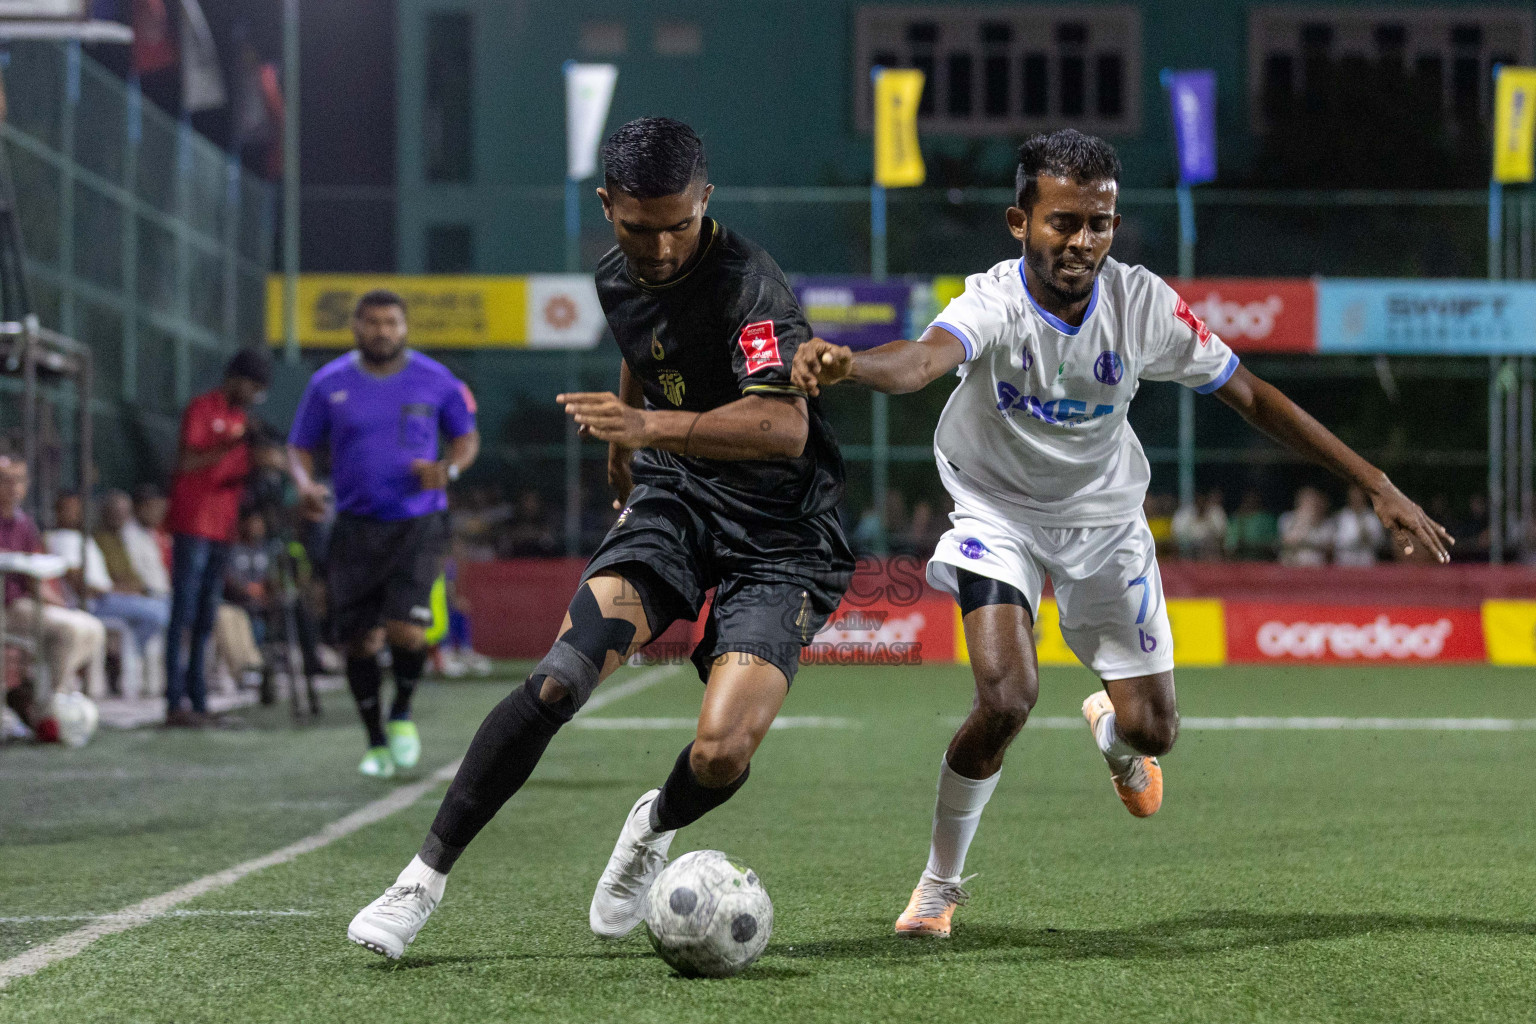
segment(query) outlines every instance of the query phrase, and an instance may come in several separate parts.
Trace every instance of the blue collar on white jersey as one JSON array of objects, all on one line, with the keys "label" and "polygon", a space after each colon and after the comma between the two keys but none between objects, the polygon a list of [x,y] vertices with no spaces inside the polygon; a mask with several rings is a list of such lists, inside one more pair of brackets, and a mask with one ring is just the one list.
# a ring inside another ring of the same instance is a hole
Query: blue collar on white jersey
[{"label": "blue collar on white jersey", "polygon": [[1024,291],[1031,305],[1047,324],[1067,336],[1076,336],[1095,311],[1099,295],[1099,278],[1095,277],[1089,301],[1083,317],[1083,324],[1076,326],[1069,325],[1058,317],[1043,309],[1030,293],[1024,271],[1025,265],[1022,259],[1017,264],[1018,274]]}]

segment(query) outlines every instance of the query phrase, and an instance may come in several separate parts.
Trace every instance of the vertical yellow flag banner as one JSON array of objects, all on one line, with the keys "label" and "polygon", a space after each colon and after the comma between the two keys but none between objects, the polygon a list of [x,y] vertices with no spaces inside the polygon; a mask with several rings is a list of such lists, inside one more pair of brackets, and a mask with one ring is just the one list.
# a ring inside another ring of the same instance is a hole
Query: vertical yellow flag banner
[{"label": "vertical yellow flag banner", "polygon": [[1494,147],[1494,181],[1501,183],[1516,183],[1531,182],[1536,176],[1536,68],[1503,66],[1499,70],[1496,85]]},{"label": "vertical yellow flag banner", "polygon": [[918,107],[924,84],[924,74],[917,70],[880,68],[874,76],[874,180],[877,185],[888,188],[919,186],[925,181],[925,168],[919,146],[917,126]]}]

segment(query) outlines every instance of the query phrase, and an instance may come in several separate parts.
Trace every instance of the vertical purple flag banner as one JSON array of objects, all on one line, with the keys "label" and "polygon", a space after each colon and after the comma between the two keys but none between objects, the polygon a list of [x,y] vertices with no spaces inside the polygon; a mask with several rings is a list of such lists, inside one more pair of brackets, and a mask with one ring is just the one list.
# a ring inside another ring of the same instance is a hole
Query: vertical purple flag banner
[{"label": "vertical purple flag banner", "polygon": [[1170,97],[1177,149],[1181,185],[1192,186],[1212,181],[1217,177],[1215,112],[1216,104],[1216,80],[1214,70],[1203,69],[1167,72],[1166,83]]}]

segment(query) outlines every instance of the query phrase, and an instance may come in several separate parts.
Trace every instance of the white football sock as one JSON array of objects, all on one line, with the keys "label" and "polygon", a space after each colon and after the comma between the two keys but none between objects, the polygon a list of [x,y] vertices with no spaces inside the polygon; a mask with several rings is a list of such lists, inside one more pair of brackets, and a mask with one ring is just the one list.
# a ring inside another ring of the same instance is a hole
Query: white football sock
[{"label": "white football sock", "polygon": [[446,884],[447,874],[436,870],[425,864],[417,855],[398,876],[396,885],[420,885],[435,902],[440,902],[443,896]]},{"label": "white football sock", "polygon": [[1112,711],[1099,718],[1095,734],[1095,739],[1101,751],[1117,772],[1125,767],[1133,759],[1142,755],[1120,736],[1116,727],[1117,714]]},{"label": "white football sock", "polygon": [[946,760],[942,758],[932,832],[931,847],[925,876],[938,880],[958,882],[963,872],[966,854],[978,827],[981,814],[997,785],[1000,771],[987,779],[973,780],[962,776],[952,770]]}]

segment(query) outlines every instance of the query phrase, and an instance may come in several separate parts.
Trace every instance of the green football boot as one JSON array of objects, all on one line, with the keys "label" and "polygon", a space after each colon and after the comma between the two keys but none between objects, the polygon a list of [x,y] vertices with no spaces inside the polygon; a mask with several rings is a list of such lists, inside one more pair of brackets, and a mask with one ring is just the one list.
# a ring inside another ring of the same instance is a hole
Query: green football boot
[{"label": "green football boot", "polygon": [[385,779],[392,778],[396,773],[396,764],[389,747],[375,747],[370,749],[360,764],[358,769],[362,775],[378,778]]},{"label": "green football boot", "polygon": [[395,766],[402,770],[410,770],[416,766],[419,760],[421,749],[418,730],[414,722],[409,720],[390,720],[386,725],[388,748]]}]

